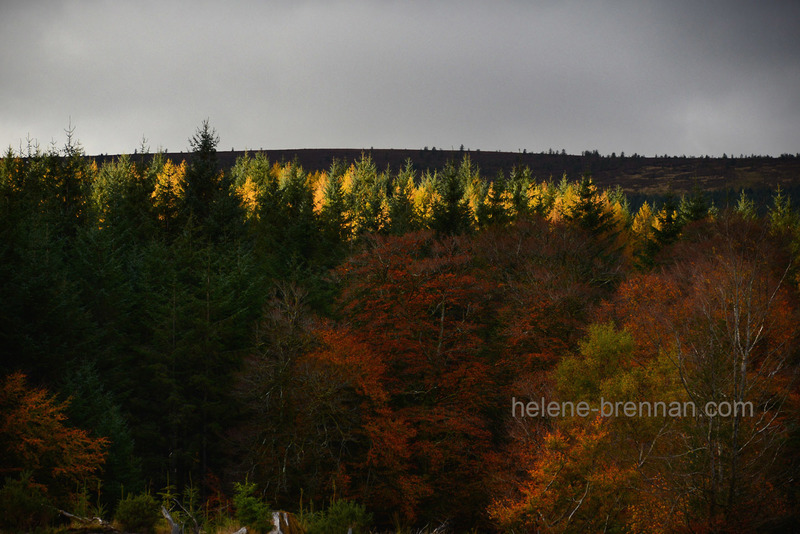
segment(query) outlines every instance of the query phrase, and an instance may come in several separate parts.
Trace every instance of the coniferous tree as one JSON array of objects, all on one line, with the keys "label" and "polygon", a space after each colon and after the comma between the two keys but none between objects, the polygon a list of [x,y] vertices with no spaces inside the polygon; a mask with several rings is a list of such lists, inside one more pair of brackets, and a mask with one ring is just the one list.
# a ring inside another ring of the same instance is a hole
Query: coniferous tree
[{"label": "coniferous tree", "polygon": [[678,217],[681,225],[685,225],[692,222],[701,220],[708,216],[709,208],[705,195],[699,186],[695,185],[688,197],[682,195],[678,211]]},{"label": "coniferous tree", "polygon": [[398,175],[395,181],[393,192],[389,202],[390,232],[395,235],[401,235],[419,229],[420,225],[420,218],[414,202],[415,186],[415,173],[410,158],[403,169]]},{"label": "coniferous tree", "polygon": [[607,268],[598,270],[591,280],[593,284],[601,285],[611,282],[619,276],[617,268],[622,259],[622,252],[617,240],[619,233],[612,213],[607,210],[605,201],[598,192],[591,177],[584,176],[578,185],[576,201],[571,212],[567,215],[567,219],[590,236],[588,251],[589,257]]},{"label": "coniferous tree", "polygon": [[66,131],[67,139],[62,156],[55,150],[50,151],[47,156],[49,169],[53,173],[49,177],[59,206],[60,224],[60,229],[69,236],[73,236],[86,217],[86,200],[88,196],[88,189],[93,177],[96,167],[85,159],[85,154],[81,145],[74,137],[74,127],[70,126]]},{"label": "coniferous tree", "polygon": [[[527,167],[514,166],[512,169],[506,185],[510,200],[513,218],[518,219],[526,217],[531,214],[531,206],[529,201],[528,194],[532,183],[531,170]],[[545,204],[541,202],[537,204],[537,213],[543,215],[550,209]]]},{"label": "coniferous tree", "polygon": [[642,265],[648,266],[652,264],[657,253],[663,248],[676,242],[679,237],[683,227],[679,215],[679,206],[673,194],[669,194],[666,198],[661,208],[654,216],[654,223],[652,227],[652,234],[645,247],[641,260]]},{"label": "coniferous tree", "polygon": [[772,200],[772,205],[769,209],[768,216],[770,224],[773,230],[779,232],[786,231],[790,231],[796,228],[798,223],[798,216],[791,206],[791,199],[785,195],[779,184],[774,194]]},{"label": "coniferous tree", "polygon": [[188,213],[181,207],[185,198],[184,181],[186,170],[186,165],[184,161],[179,165],[175,165],[170,159],[162,162],[153,170],[155,183],[152,195],[152,204],[155,217],[163,235],[169,239],[175,238],[186,224],[188,220]]},{"label": "coniferous tree", "polygon": [[597,238],[605,236],[613,230],[613,219],[610,213],[604,209],[603,201],[600,197],[591,177],[584,176],[579,183],[577,193],[578,197],[575,205],[568,219],[576,223],[578,227],[586,231],[594,237]]},{"label": "coniferous tree", "polygon": [[117,236],[132,240],[140,240],[150,236],[155,228],[151,212],[152,208],[151,200],[155,187],[155,174],[148,172],[141,173],[129,156],[123,155],[118,160],[104,164],[99,171],[96,178],[91,185],[91,205],[93,224],[103,228],[111,228]]},{"label": "coniferous tree", "polygon": [[258,219],[256,225],[256,251],[271,268],[271,274],[278,277],[284,277],[298,274],[315,262],[320,248],[318,220],[314,210],[314,194],[305,171],[295,162],[284,166],[280,171],[280,177],[270,174],[265,185],[260,192],[257,209]]},{"label": "coniferous tree", "polygon": [[135,494],[143,489],[143,484],[140,461],[134,451],[134,443],[128,423],[119,404],[103,382],[95,364],[89,361],[77,363],[76,368],[67,374],[61,392],[70,401],[67,410],[72,422],[80,427],[91,431],[94,437],[102,437],[108,440],[106,459],[102,475],[102,486],[101,501],[112,507],[123,491]]},{"label": "coniferous tree", "polygon": [[738,202],[734,210],[737,213],[743,218],[747,220],[754,220],[758,217],[755,203],[742,188]]},{"label": "coniferous tree", "polygon": [[349,196],[349,209],[354,230],[358,236],[370,233],[383,232],[387,224],[387,191],[390,185],[386,173],[379,174],[375,165],[370,155],[362,153],[361,157],[355,164]]},{"label": "coniferous tree", "polygon": [[193,155],[183,179],[184,201],[184,208],[195,221],[196,225],[204,225],[210,217],[212,204],[218,197],[221,187],[216,148],[219,142],[219,136],[210,126],[208,120],[204,120],[201,126],[189,140],[190,145]]},{"label": "coniferous tree", "polygon": [[324,239],[333,246],[336,247],[347,241],[350,234],[350,223],[347,210],[347,201],[343,184],[343,176],[347,170],[341,162],[334,160],[329,169],[323,191],[323,199],[320,214],[320,226]]},{"label": "coniferous tree", "polygon": [[442,172],[441,178],[438,182],[438,197],[433,206],[432,220],[431,227],[439,233],[446,235],[454,235],[466,233],[472,229],[472,211],[468,201],[465,197],[466,187],[463,174],[454,166],[452,162],[448,162]]},{"label": "coniferous tree", "polygon": [[189,141],[193,153],[183,180],[183,200],[184,208],[192,223],[203,230],[204,235],[214,241],[219,242],[229,239],[237,239],[242,237],[244,213],[239,200],[235,193],[230,173],[226,174],[220,170],[216,150],[220,138],[214,129],[210,127],[208,120],[204,120],[201,126]]},{"label": "coniferous tree", "polygon": [[485,224],[482,226],[491,225],[502,225],[506,224],[510,221],[511,217],[506,205],[506,181],[505,174],[500,170],[492,182],[488,192],[485,208]]}]

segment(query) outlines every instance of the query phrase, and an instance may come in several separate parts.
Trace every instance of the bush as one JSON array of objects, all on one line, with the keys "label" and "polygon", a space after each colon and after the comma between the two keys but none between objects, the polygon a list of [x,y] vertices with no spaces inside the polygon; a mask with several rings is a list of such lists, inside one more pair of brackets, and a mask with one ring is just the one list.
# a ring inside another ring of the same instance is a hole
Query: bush
[{"label": "bush", "polygon": [[243,484],[236,483],[233,501],[236,511],[236,518],[245,526],[261,532],[267,532],[271,531],[273,526],[272,515],[269,505],[264,502],[255,495],[256,484],[246,482]]},{"label": "bush", "polygon": [[48,499],[42,486],[36,484],[29,480],[29,476],[24,474],[20,479],[6,479],[4,484],[0,491],[0,529],[15,532],[29,531],[41,527],[47,526],[55,517],[56,511]]},{"label": "bush", "polygon": [[119,501],[115,517],[116,520],[124,530],[129,531],[145,533],[153,532],[155,525],[159,518],[158,505],[154,497],[149,494],[143,493],[135,496],[130,495],[123,500]]},{"label": "bush", "polygon": [[312,517],[308,524],[306,534],[340,534],[347,533],[350,528],[354,534],[359,534],[366,533],[372,521],[372,514],[367,512],[365,506],[349,501],[339,500],[331,503],[327,510]]}]

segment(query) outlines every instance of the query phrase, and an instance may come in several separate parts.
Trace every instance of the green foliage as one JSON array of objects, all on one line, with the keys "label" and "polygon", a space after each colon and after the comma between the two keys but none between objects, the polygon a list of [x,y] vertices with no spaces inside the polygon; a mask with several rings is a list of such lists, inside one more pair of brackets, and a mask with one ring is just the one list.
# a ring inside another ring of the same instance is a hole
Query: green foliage
[{"label": "green foliage", "polygon": [[348,198],[349,209],[351,213],[353,228],[356,235],[361,235],[379,232],[383,232],[387,226],[387,198],[390,187],[390,182],[386,173],[379,173],[370,155],[362,153],[361,157],[355,164],[352,182]]},{"label": "green foliage", "polygon": [[569,219],[574,222],[582,229],[588,232],[595,237],[599,237],[607,235],[613,228],[613,222],[611,214],[605,210],[600,199],[596,188],[591,177],[583,176],[579,184],[577,192],[578,198]]},{"label": "green foliage", "polygon": [[704,193],[696,184],[692,190],[690,196],[682,196],[678,210],[678,216],[680,224],[683,225],[706,218],[709,214],[709,206]]},{"label": "green foliage", "polygon": [[195,217],[197,224],[205,223],[210,214],[211,203],[216,199],[220,189],[218,164],[216,152],[216,148],[219,142],[219,137],[209,124],[208,120],[204,120],[201,126],[190,140],[193,156],[184,179],[185,201],[186,208],[191,215]]},{"label": "green foliage", "polygon": [[472,171],[471,165],[467,161],[457,169],[450,161],[445,167],[437,182],[438,200],[433,204],[431,227],[441,235],[455,235],[472,231],[472,210],[466,197],[467,180],[471,179]]},{"label": "green foliage", "polygon": [[505,197],[507,190],[507,182],[504,174],[501,170],[497,175],[491,184],[491,188],[487,195],[485,204],[481,205],[481,209],[477,214],[480,226],[497,225],[506,225],[511,219],[511,215],[505,205]]},{"label": "green foliage", "polygon": [[248,344],[249,326],[257,307],[257,294],[253,288],[259,279],[250,269],[252,265],[248,254],[235,247],[222,251],[197,239],[191,234],[184,234],[169,247],[157,245],[149,252],[148,264],[144,269],[144,286],[149,293],[143,311],[146,315],[146,333],[137,347],[138,379],[123,378],[132,389],[130,396],[138,431],[134,436],[136,443],[147,448],[142,453],[146,471],[162,474],[168,470],[175,473],[173,481],[181,489],[193,478],[198,481],[225,456],[221,435],[234,424],[237,407],[231,391],[233,376],[240,364],[242,351]]},{"label": "green foliage", "polygon": [[23,532],[49,525],[56,516],[56,510],[51,504],[43,487],[31,481],[29,474],[23,473],[20,479],[7,478],[0,491],[0,528],[9,532]]},{"label": "green foliage", "polygon": [[396,178],[392,195],[389,199],[389,210],[390,232],[395,235],[401,235],[419,229],[421,223],[420,218],[414,203],[415,172],[409,159],[405,166]]},{"label": "green foliage", "polygon": [[236,512],[236,518],[244,525],[248,527],[264,533],[269,532],[272,528],[273,524],[272,519],[272,512],[268,504],[266,503],[256,495],[256,487],[255,483],[244,482],[235,484],[235,492],[233,498],[233,502]]},{"label": "green foliage", "polygon": [[102,475],[104,492],[102,502],[111,505],[124,489],[131,493],[142,489],[141,463],[134,453],[134,443],[129,427],[120,407],[103,383],[95,365],[91,362],[83,361],[66,378],[62,393],[71,399],[68,409],[71,420],[80,427],[90,429],[95,436],[109,438],[110,443],[107,450],[107,455]]},{"label": "green foliage", "polygon": [[213,241],[229,241],[240,235],[243,229],[244,213],[238,200],[235,196],[231,174],[222,172],[219,167],[216,148],[219,143],[219,137],[214,129],[210,127],[208,120],[205,120],[195,134],[189,141],[193,153],[183,181],[184,195],[183,199],[184,209],[190,221],[201,229],[205,237]]},{"label": "green foliage", "polygon": [[346,245],[350,237],[351,231],[350,217],[347,207],[347,200],[343,184],[343,176],[346,171],[345,165],[336,160],[331,165],[323,191],[322,207],[319,216],[319,224],[321,235],[329,251],[332,262],[337,262],[339,258],[346,249]]},{"label": "green foliage", "polygon": [[601,397],[605,381],[618,376],[629,364],[634,348],[633,338],[627,331],[617,331],[612,323],[590,325],[586,339],[580,343],[580,356],[566,356],[558,365],[555,373],[557,389],[562,397],[567,400],[594,402]]},{"label": "green foliage", "polygon": [[651,267],[656,256],[663,248],[676,242],[681,234],[683,227],[682,221],[679,210],[679,205],[674,196],[671,194],[666,198],[662,207],[655,215],[655,221],[652,228],[652,235],[648,238],[640,258],[642,265]]},{"label": "green foliage", "polygon": [[150,200],[155,188],[155,173],[147,172],[141,174],[129,156],[123,155],[116,161],[103,165],[91,186],[90,208],[92,221],[97,227],[113,229],[115,234],[130,239],[142,239],[155,229],[155,221]]},{"label": "green foliage", "polygon": [[336,500],[324,511],[312,515],[307,521],[306,534],[340,534],[352,531],[353,534],[365,534],[372,523],[372,514],[367,512],[365,506],[352,501],[342,500]]},{"label": "green foliage", "polygon": [[792,207],[790,198],[783,192],[780,186],[778,186],[773,196],[773,201],[772,205],[769,209],[768,215],[770,224],[773,231],[778,232],[792,231],[798,226],[798,216]]},{"label": "green foliage", "polygon": [[755,203],[751,198],[749,198],[744,189],[742,189],[737,203],[735,207],[735,212],[739,214],[744,220],[755,220],[757,217],[757,213]]},{"label": "green foliage", "polygon": [[297,163],[285,165],[277,177],[268,176],[257,200],[257,220],[254,224],[254,243],[256,252],[271,269],[271,275],[280,278],[286,278],[313,265],[320,251],[320,231],[314,208],[314,198],[308,175]]},{"label": "green foliage", "polygon": [[115,515],[115,519],[124,530],[133,532],[150,533],[154,531],[155,525],[159,518],[158,504],[155,498],[148,493],[143,493],[136,495],[131,495],[119,501]]}]

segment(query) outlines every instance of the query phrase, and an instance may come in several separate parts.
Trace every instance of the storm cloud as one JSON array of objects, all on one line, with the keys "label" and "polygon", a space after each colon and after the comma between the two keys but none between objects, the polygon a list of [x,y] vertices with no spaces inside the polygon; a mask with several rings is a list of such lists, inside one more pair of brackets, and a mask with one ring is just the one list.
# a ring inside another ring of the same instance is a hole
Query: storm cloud
[{"label": "storm cloud", "polygon": [[470,1],[307,1],[261,2],[5,2],[0,9],[1,76],[0,81],[0,144],[18,149],[28,135],[46,147],[52,140],[62,145],[69,122],[88,154],[134,152],[145,136],[151,149],[186,150],[189,137],[206,117],[221,135],[221,149],[372,147],[381,148],[464,147],[486,150],[555,150],[679,155],[800,153],[800,4],[791,2],[661,1],[580,2]]}]

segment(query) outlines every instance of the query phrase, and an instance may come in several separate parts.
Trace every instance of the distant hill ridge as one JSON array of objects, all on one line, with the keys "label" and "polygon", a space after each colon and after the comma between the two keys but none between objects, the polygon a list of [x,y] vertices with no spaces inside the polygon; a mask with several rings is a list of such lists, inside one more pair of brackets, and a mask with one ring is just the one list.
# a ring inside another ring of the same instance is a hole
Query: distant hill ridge
[{"label": "distant hill ridge", "polygon": [[[558,153],[504,152],[497,151],[421,149],[372,149],[291,149],[235,151],[218,151],[219,164],[224,169],[230,169],[241,156],[263,152],[273,162],[289,162],[296,160],[307,172],[326,171],[335,158],[348,164],[359,160],[362,154],[369,154],[379,170],[399,171],[409,159],[418,172],[431,171],[443,168],[449,160],[458,163],[467,155],[485,179],[491,180],[500,172],[509,173],[514,166],[528,166],[537,180],[560,180],[564,174],[570,181],[589,174],[600,187],[621,186],[626,192],[647,195],[657,195],[672,191],[678,193],[689,191],[696,185],[706,190],[772,189],[779,185],[785,189],[800,188],[800,155],[733,157],[648,157],[637,155],[602,156],[595,152],[585,152],[582,156]],[[184,152],[165,153],[173,161],[190,160],[193,154]],[[115,159],[120,156],[91,156],[99,163]],[[149,160],[152,154],[133,154],[135,160]]]}]

